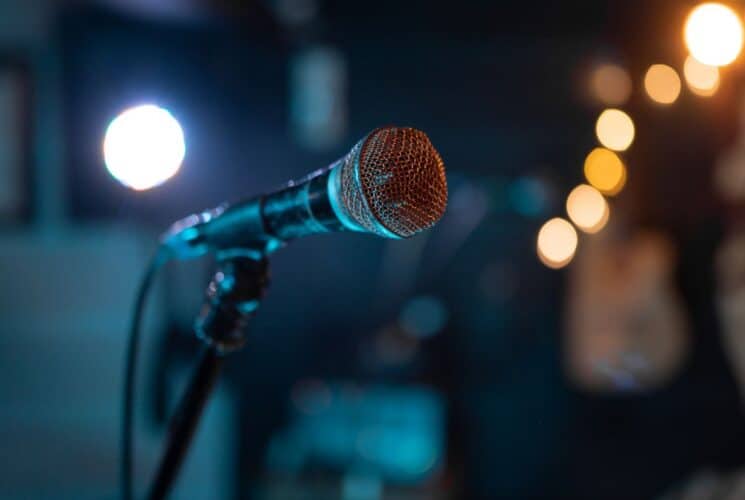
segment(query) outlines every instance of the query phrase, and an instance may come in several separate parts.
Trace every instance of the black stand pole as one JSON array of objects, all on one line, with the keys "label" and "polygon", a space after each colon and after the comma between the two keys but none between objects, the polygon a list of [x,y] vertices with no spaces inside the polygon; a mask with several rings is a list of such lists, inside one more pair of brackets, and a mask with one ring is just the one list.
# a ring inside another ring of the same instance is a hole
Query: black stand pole
[{"label": "black stand pole", "polygon": [[214,348],[208,347],[204,352],[197,368],[176,413],[172,419],[165,452],[162,458],[148,498],[153,499],[160,499],[165,498],[183,462],[194,434],[205,405],[218,377],[223,359]]},{"label": "black stand pole", "polygon": [[195,324],[197,334],[207,345],[200,361],[174,416],[171,420],[166,446],[148,496],[148,500],[160,500],[166,498],[177,476],[186,455],[207,401],[215,385],[226,354],[241,348],[245,344],[247,322],[253,316],[268,284],[268,267],[266,259],[258,260],[243,257],[222,261],[207,290],[207,302]]}]

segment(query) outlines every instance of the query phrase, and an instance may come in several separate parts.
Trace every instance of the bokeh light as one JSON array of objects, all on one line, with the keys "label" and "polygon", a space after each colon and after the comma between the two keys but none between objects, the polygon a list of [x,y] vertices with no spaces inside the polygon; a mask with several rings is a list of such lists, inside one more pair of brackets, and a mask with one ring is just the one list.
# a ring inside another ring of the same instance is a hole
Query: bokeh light
[{"label": "bokeh light", "polygon": [[631,94],[632,88],[631,78],[625,69],[615,64],[601,64],[593,70],[590,81],[590,88],[593,95],[597,100],[606,105],[611,106],[618,106],[627,102]]},{"label": "bokeh light", "polygon": [[403,330],[408,334],[414,337],[421,338],[427,338],[435,335],[443,329],[448,319],[448,310],[440,299],[430,296],[419,296],[411,299],[404,306],[400,314],[399,322]]},{"label": "bokeh light", "polygon": [[588,183],[604,194],[612,196],[620,192],[625,185],[627,177],[626,167],[620,157],[612,151],[605,148],[596,148],[585,158],[584,169],[585,177]]},{"label": "bokeh light", "polygon": [[566,207],[567,213],[572,221],[578,228],[587,233],[595,233],[599,231],[607,224],[609,217],[609,210],[608,203],[600,192],[592,186],[585,184],[581,184],[571,191],[566,202]]},{"label": "bokeh light", "polygon": [[704,64],[699,61],[692,56],[688,56],[684,64],[684,75],[689,89],[695,94],[706,97],[714,95],[718,89],[720,84],[720,76],[718,67]]},{"label": "bokeh light", "polygon": [[607,148],[616,151],[625,151],[630,146],[634,139],[635,133],[634,123],[629,115],[622,111],[617,109],[607,109],[600,114],[596,124],[596,135],[601,144]]},{"label": "bokeh light", "polygon": [[551,190],[546,181],[538,177],[524,176],[518,178],[510,183],[508,187],[507,198],[512,209],[523,216],[530,217],[538,216],[549,209],[551,198]]},{"label": "bokeh light", "polygon": [[743,43],[743,28],[741,20],[737,13],[730,8],[720,3],[710,2],[697,6],[689,15],[686,21],[684,31],[685,42],[692,56],[702,63],[714,66],[722,66],[732,63],[740,53]]},{"label": "bokeh light", "polygon": [[576,252],[578,241],[578,235],[572,224],[563,218],[557,217],[546,222],[539,231],[537,239],[537,252],[540,259],[546,266],[554,269],[558,269],[563,267],[570,263]]},{"label": "bokeh light", "polygon": [[183,131],[177,120],[165,109],[152,105],[143,105],[126,110],[112,121],[106,132],[103,144],[105,164],[110,174],[122,184],[135,190],[146,190],[162,184],[178,172],[185,155],[185,145]]},{"label": "bokeh light", "polygon": [[654,101],[660,104],[671,104],[675,102],[679,96],[681,91],[681,80],[677,73],[672,67],[662,64],[653,64],[648,70],[645,76],[644,83],[645,90],[650,98]]}]

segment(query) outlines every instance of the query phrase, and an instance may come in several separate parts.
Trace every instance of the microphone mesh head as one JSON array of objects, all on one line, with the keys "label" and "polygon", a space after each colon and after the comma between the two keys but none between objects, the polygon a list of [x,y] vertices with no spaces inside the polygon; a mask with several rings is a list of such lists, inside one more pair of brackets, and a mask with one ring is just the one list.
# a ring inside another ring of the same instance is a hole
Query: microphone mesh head
[{"label": "microphone mesh head", "polygon": [[341,174],[342,202],[352,218],[364,228],[382,236],[390,236],[386,231],[403,238],[409,237],[434,225],[444,213],[447,202],[447,185],[443,161],[425,133],[412,128],[384,127],[375,130],[353,148],[342,168]]}]

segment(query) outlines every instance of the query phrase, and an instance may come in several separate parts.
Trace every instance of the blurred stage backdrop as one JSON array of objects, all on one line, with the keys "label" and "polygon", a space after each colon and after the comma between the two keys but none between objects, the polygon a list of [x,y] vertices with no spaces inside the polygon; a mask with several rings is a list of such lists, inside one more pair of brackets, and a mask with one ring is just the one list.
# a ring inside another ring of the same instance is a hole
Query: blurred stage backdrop
[{"label": "blurred stage backdrop", "polygon": [[[243,351],[229,358],[173,498],[278,500],[491,499],[566,499],[745,498],[738,471],[745,463],[745,68],[740,55],[745,2],[699,6],[699,1],[648,0],[533,2],[492,1],[184,0],[1,0],[0,5],[0,347],[0,497],[11,499],[97,499],[118,497],[119,423],[126,333],[137,281],[162,229],[185,214],[274,188],[338,158],[369,130],[388,123],[426,130],[446,162],[449,186],[449,210],[435,229],[407,241],[385,241],[362,235],[331,235],[300,240],[272,257],[272,284]],[[206,260],[171,265],[159,280],[148,309],[137,409],[137,489],[141,493],[150,479],[171,409],[200,347],[191,329],[214,263]]]}]

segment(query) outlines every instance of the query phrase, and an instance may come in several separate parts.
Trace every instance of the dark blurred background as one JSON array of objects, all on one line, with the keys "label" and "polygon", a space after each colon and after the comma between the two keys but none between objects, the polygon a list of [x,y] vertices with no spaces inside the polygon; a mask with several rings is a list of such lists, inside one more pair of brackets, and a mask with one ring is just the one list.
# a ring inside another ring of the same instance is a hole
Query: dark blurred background
[{"label": "dark blurred background", "polygon": [[[188,213],[272,189],[332,162],[374,127],[391,123],[425,130],[447,164],[449,211],[433,230],[403,242],[350,234],[305,238],[272,255],[272,287],[253,323],[247,347],[227,360],[226,372],[212,400],[173,497],[269,500],[496,499],[651,500],[699,476],[710,483],[731,477],[745,462],[742,397],[745,380],[745,84],[739,60],[715,72],[717,81],[696,85],[682,33],[686,17],[699,2],[674,0],[565,1],[561,2],[259,0],[0,0],[0,277],[0,367],[0,497],[16,499],[97,499],[118,497],[120,401],[127,326],[138,280],[163,228]],[[170,412],[200,347],[191,329],[214,265],[207,259],[168,266],[150,301],[138,389],[136,448],[137,491],[143,492],[154,469]],[[123,110],[143,104],[159,105],[182,125],[186,152],[179,173],[153,189],[133,190],[110,175],[102,146],[108,126]],[[630,147],[612,147],[595,128],[604,108],[620,108],[633,119],[636,134]],[[603,150],[622,170],[622,181],[593,178],[587,157],[600,143],[619,153]],[[547,220],[566,216],[565,197],[582,182],[596,186],[569,214],[579,231],[567,223],[537,238]],[[726,479],[728,493],[741,500],[737,479]],[[741,15],[745,5],[729,3]]]}]

